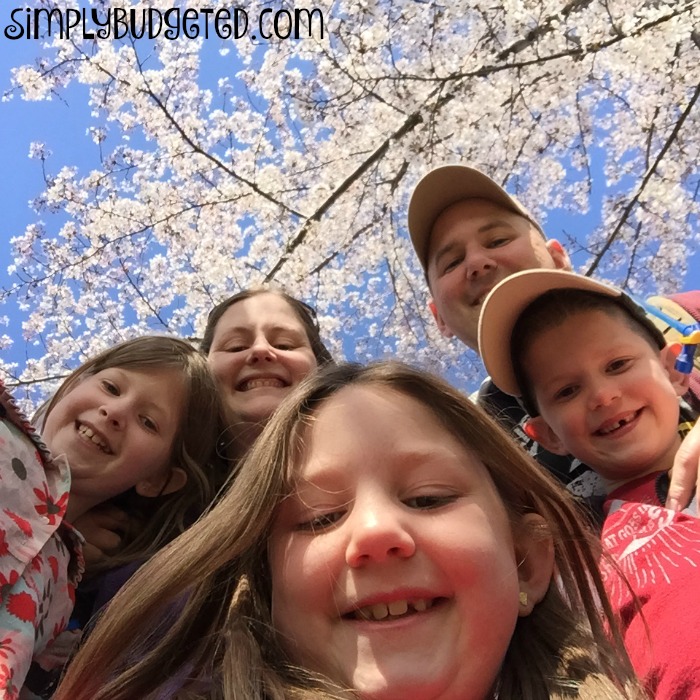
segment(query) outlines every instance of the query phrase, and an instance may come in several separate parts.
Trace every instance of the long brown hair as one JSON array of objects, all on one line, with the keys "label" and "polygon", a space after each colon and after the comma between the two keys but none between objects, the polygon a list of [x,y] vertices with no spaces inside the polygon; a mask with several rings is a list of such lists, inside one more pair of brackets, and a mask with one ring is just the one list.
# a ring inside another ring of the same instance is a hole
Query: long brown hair
[{"label": "long brown hair", "polygon": [[[289,663],[275,635],[270,612],[270,582],[266,554],[267,540],[278,503],[291,492],[305,427],[323,403],[346,385],[386,386],[420,402],[432,411],[445,427],[484,463],[515,527],[525,513],[540,513],[549,527],[541,536],[553,539],[556,574],[543,601],[536,605],[531,615],[519,619],[499,676],[495,681],[494,697],[511,700],[579,699],[594,700],[643,697],[622,647],[622,641],[598,571],[599,544],[583,522],[577,506],[563,489],[514,444],[488,416],[439,379],[397,363],[380,363],[366,367],[351,365],[331,366],[306,380],[279,408],[243,464],[237,478],[219,504],[168,548],[155,557],[116,598],[68,672],[54,700],[126,700],[169,697],[262,700],[289,698],[329,699],[355,697],[351,692]],[[155,624],[173,617],[167,606],[179,600],[182,608],[173,624]],[[163,694],[174,676],[182,689]]]},{"label": "long brown hair", "polygon": [[144,336],[121,343],[88,360],[66,378],[49,403],[45,413],[46,418],[61,400],[84,378],[110,368],[121,368],[134,370],[173,369],[181,373],[183,384],[183,407],[171,449],[170,462],[187,473],[187,484],[177,492],[152,498],[141,497],[133,489],[111,500],[128,513],[133,525],[125,534],[124,543],[119,552],[90,569],[91,574],[129,562],[147,558],[179,534],[205,510],[226,478],[227,462],[218,452],[217,444],[225,430],[224,411],[217,387],[203,355],[189,343],[170,336]]}]

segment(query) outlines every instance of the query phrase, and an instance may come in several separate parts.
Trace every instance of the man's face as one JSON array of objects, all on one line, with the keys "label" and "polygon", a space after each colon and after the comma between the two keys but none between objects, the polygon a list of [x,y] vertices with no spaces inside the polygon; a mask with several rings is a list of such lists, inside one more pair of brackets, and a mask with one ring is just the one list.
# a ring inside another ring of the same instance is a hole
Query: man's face
[{"label": "man's face", "polygon": [[541,234],[527,219],[488,200],[468,198],[449,207],[438,217],[432,229],[428,254],[427,276],[433,299],[432,310],[441,333],[448,337],[455,336],[476,351],[479,314],[485,297],[495,285],[514,273],[529,269],[546,268],[571,269],[570,260],[557,241],[545,241]]}]

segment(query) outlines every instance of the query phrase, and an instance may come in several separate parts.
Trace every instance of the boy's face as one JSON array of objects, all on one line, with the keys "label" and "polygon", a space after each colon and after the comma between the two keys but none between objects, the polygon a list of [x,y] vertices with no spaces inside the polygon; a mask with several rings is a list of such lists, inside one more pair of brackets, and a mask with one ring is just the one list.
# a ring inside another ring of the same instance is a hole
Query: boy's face
[{"label": "boy's face", "polygon": [[630,326],[622,311],[590,310],[572,315],[559,325],[540,333],[525,351],[524,368],[530,380],[541,416],[531,421],[539,442],[552,451],[563,454],[572,454],[610,481],[621,481],[670,468],[680,441],[677,431],[679,415],[678,392],[671,382],[667,368],[658,351]]}]

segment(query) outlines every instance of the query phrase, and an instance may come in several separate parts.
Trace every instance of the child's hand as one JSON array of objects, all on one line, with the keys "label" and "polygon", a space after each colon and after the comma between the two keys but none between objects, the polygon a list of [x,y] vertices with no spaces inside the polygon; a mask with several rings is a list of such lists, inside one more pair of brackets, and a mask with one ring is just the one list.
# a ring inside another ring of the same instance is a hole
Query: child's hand
[{"label": "child's hand", "polygon": [[125,512],[111,505],[95,507],[78,518],[73,524],[86,540],[84,551],[85,562],[87,570],[103,561],[106,557],[117,552],[121,545],[123,533],[129,523],[129,518]]},{"label": "child's hand", "polygon": [[700,420],[685,437],[675,457],[671,473],[671,480],[666,505],[670,510],[679,511],[688,505],[697,482],[697,488],[700,493]]}]

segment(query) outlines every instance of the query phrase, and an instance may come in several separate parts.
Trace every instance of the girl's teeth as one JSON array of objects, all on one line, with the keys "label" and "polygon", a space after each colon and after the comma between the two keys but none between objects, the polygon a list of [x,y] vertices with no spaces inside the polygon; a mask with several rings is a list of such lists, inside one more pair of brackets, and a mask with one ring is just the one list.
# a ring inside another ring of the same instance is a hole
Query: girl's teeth
[{"label": "girl's teeth", "polygon": [[371,617],[376,620],[380,620],[386,618],[389,614],[389,610],[387,605],[379,603],[371,607]]},{"label": "girl's teeth", "polygon": [[99,447],[103,450],[105,450],[106,446],[101,440],[91,429],[84,425],[80,425],[79,429],[79,433],[90,440]]},{"label": "girl's teeth", "polygon": [[263,379],[255,379],[249,380],[242,385],[241,390],[246,391],[257,388],[269,387],[280,388],[284,388],[284,384],[281,380],[272,378],[265,378]]},{"label": "girl's teeth", "polygon": [[396,601],[389,603],[388,608],[389,614],[394,615],[402,615],[406,613],[408,609],[408,605],[407,601],[403,600],[404,601]]},{"label": "girl's teeth", "polygon": [[395,617],[399,617],[406,614],[411,611],[422,612],[426,610],[432,606],[432,601],[425,599],[417,599],[412,602],[405,600],[392,601],[388,604],[380,603],[365,607],[358,610],[357,615],[360,619],[366,620],[377,621],[383,620],[390,616]]}]

